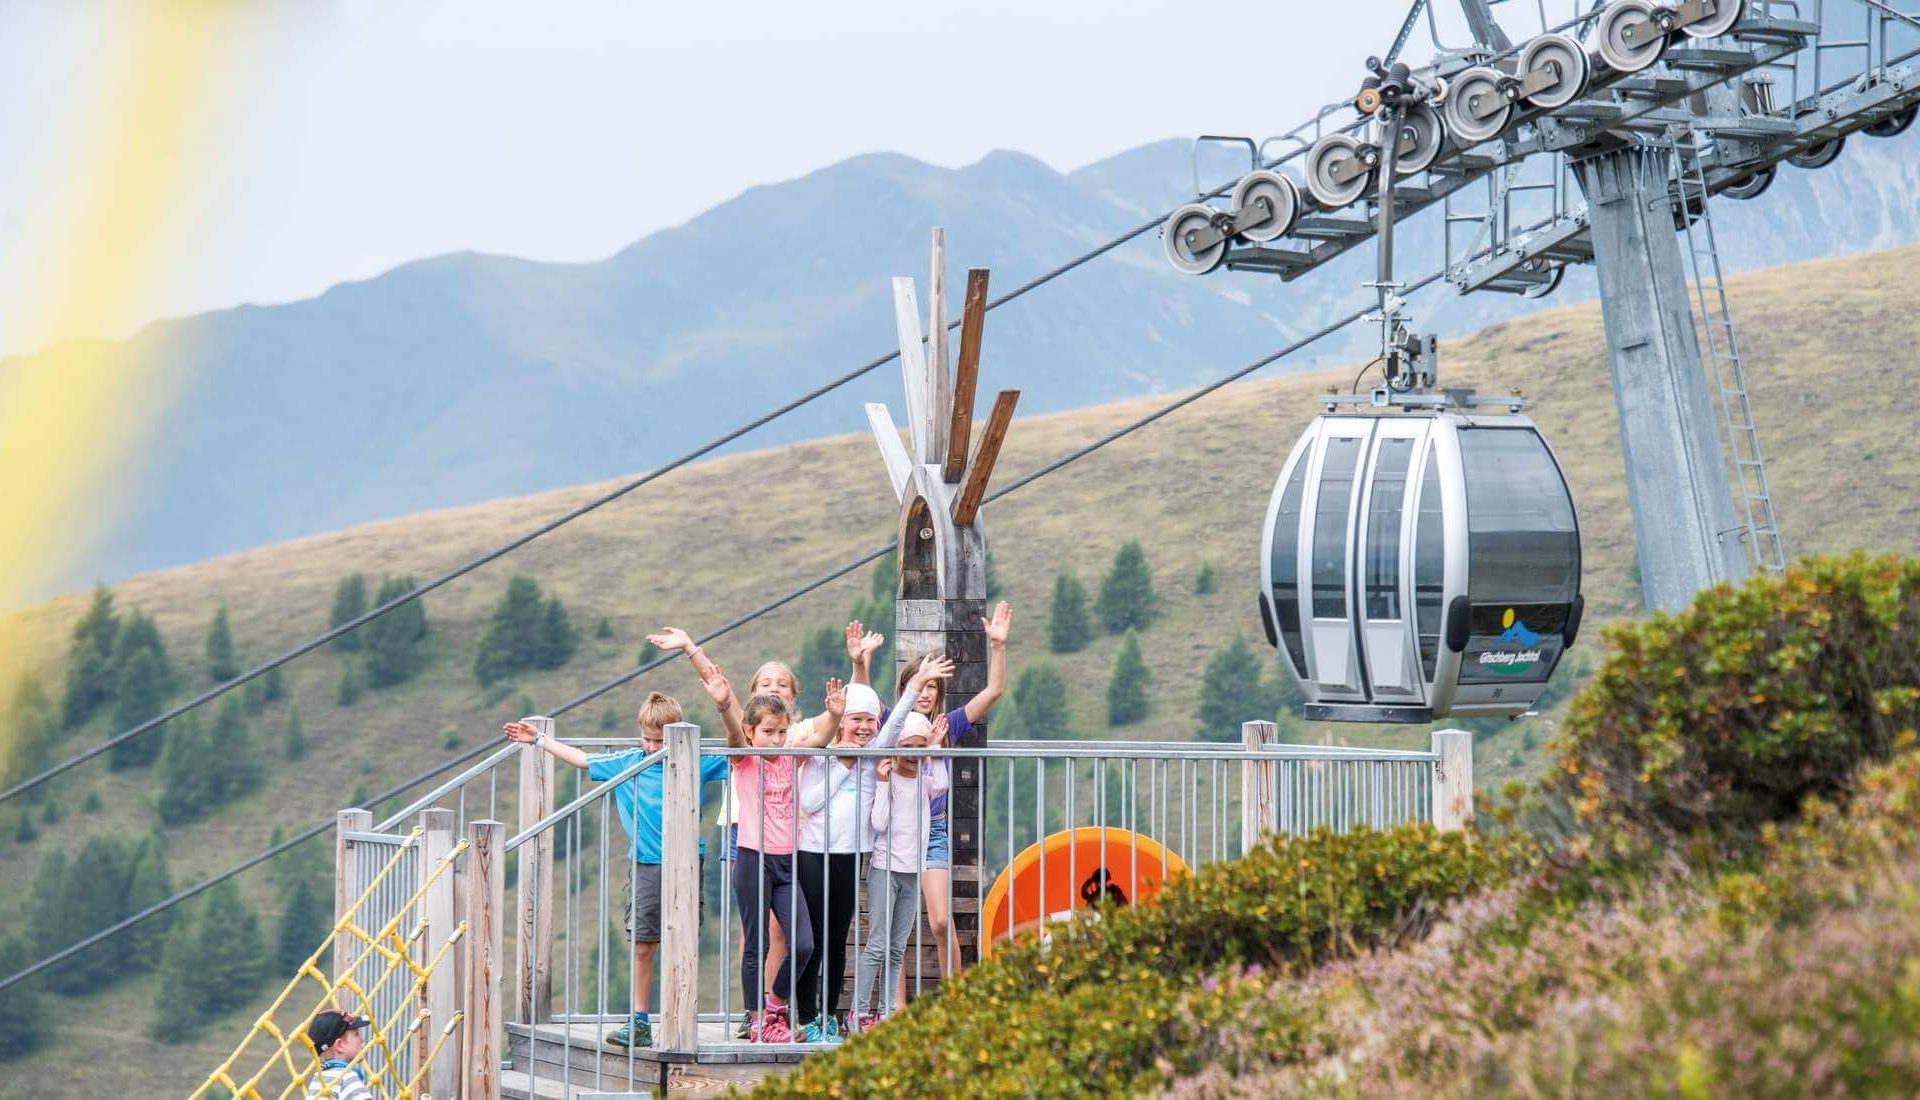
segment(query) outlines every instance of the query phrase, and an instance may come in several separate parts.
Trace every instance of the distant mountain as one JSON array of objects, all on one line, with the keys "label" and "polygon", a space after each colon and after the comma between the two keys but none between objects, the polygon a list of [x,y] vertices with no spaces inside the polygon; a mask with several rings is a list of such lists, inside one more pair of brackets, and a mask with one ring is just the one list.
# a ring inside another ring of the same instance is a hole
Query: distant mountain
[{"label": "distant mountain", "polygon": [[[1142,146],[1064,176],[1028,156],[1003,151],[952,171],[884,152],[853,158],[792,181],[756,187],[679,227],[656,232],[600,263],[555,264],[468,253],[431,258],[288,305],[241,307],[153,325],[118,349],[129,367],[167,374],[172,395],[98,555],[73,561],[62,589],[374,519],[581,482],[656,465],[893,347],[889,276],[911,273],[924,284],[928,227],[946,227],[953,288],[970,265],[990,266],[1001,293],[1190,197],[1192,173],[1184,140]],[[995,312],[987,330],[983,401],[1001,386],[1022,388],[1022,413],[1061,410],[1192,385],[1276,348],[1361,300],[1372,254],[1364,249],[1295,284],[1241,273],[1189,279],[1168,269],[1156,231]],[[1892,143],[1861,139],[1827,172],[1787,170],[1762,200],[1715,205],[1722,246],[1734,270],[1888,247],[1920,238],[1920,131]],[[741,446],[760,447],[859,428],[861,401],[898,401],[898,369],[891,366],[750,436]],[[1420,319],[1451,336],[1541,307],[1541,302],[1434,292],[1415,303]],[[1437,222],[1429,217],[1402,234],[1408,272],[1438,263]],[[1354,331],[1314,349],[1294,366],[1353,358],[1371,337]],[[1573,272],[1555,302],[1592,296],[1591,272]],[[0,361],[0,370],[33,369],[32,356]]]}]

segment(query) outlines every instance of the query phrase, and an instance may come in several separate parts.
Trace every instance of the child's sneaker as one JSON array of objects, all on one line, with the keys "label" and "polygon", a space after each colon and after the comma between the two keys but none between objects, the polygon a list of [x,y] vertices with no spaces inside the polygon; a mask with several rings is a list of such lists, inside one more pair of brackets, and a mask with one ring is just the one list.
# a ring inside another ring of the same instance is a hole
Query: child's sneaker
[{"label": "child's sneaker", "polygon": [[817,1019],[807,1023],[800,1031],[798,1041],[802,1043],[815,1044],[826,1043],[830,1025],[825,1026]]},{"label": "child's sneaker", "polygon": [[777,1044],[793,1042],[793,1038],[785,1007],[768,1006],[763,1013],[755,1042]]},{"label": "child's sneaker", "polygon": [[839,1017],[829,1016],[826,1021],[824,1039],[827,1043],[836,1045],[842,1042],[845,1036]]},{"label": "child's sneaker", "polygon": [[755,1041],[755,1036],[757,1032],[758,1018],[755,1013],[748,1012],[735,1035],[736,1040]]},{"label": "child's sneaker", "polygon": [[652,1044],[650,1021],[636,1014],[625,1024],[607,1037],[605,1041],[609,1045],[626,1048],[650,1048]]},{"label": "child's sneaker", "polygon": [[852,1022],[851,1032],[855,1034],[864,1034],[870,1031],[880,1023],[882,1019],[879,1013],[870,1011],[859,1015]]}]

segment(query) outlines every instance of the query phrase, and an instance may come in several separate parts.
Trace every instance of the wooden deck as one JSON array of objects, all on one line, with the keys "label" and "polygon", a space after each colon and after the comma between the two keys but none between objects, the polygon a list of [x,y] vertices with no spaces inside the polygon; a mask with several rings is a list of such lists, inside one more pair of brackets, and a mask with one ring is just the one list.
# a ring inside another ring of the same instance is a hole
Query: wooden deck
[{"label": "wooden deck", "polygon": [[[612,1096],[649,1096],[669,1092],[679,1095],[717,1095],[734,1086],[748,1087],[765,1077],[789,1071],[804,1057],[804,1053],[750,1050],[717,1051],[695,1055],[643,1049],[630,1050],[605,1044],[604,1040],[619,1024],[575,1023],[507,1026],[507,1057],[513,1067],[503,1073],[502,1095],[510,1100],[560,1100],[577,1097]],[[701,1044],[721,1044],[733,1041],[725,1026],[717,1022],[701,1023]]]}]

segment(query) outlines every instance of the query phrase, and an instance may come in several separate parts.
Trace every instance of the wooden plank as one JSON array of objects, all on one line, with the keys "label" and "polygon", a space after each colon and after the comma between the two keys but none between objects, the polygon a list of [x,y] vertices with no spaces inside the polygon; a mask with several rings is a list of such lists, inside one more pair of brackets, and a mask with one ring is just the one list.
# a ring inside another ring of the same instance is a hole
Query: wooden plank
[{"label": "wooden plank", "polygon": [[881,403],[866,403],[865,408],[867,417],[889,479],[897,500],[902,499],[911,473],[912,461],[901,441],[899,431],[885,405]]},{"label": "wooden plank", "polygon": [[972,413],[975,397],[987,298],[989,275],[988,268],[969,269],[963,312],[958,357],[956,364],[948,448],[943,473],[944,481],[958,483],[964,471],[971,441]]},{"label": "wooden plank", "polygon": [[1432,814],[1434,826],[1442,830],[1458,830],[1466,827],[1474,818],[1473,793],[1472,741],[1471,732],[1459,730],[1434,731],[1431,736],[1432,751],[1440,757],[1434,773]]},{"label": "wooden plank", "polygon": [[974,453],[960,493],[954,505],[952,516],[956,527],[965,527],[972,524],[984,499],[993,468],[1009,428],[1020,390],[1005,390],[998,394],[980,443]]},{"label": "wooden plank", "polygon": [[501,822],[482,819],[469,826],[470,847],[465,857],[469,890],[466,907],[469,919],[466,1017],[463,1048],[466,1054],[465,1087],[460,1094],[464,1100],[500,1100],[501,984],[505,974],[504,947],[505,898],[504,871],[505,825]]},{"label": "wooden plank", "polygon": [[670,931],[660,948],[662,955],[661,1026],[654,1039],[664,1049],[696,1051],[699,1034],[699,917],[700,885],[699,845],[700,729],[692,723],[673,723],[665,728],[666,761],[663,780],[662,825],[662,929]]},{"label": "wooden plank", "polygon": [[[335,896],[334,917],[336,926],[351,914],[351,908],[366,885],[357,881],[351,870],[354,864],[352,842],[347,839],[347,833],[371,831],[374,817],[369,810],[353,808],[338,811],[336,817],[335,860]],[[347,935],[335,938],[332,949],[333,975],[336,985],[345,978],[364,945],[357,939]],[[359,1011],[359,1002],[353,993],[341,988],[333,1005],[342,1011]]]},{"label": "wooden plank", "polygon": [[[1242,808],[1242,856],[1251,851],[1263,841],[1275,820],[1275,793],[1277,785],[1273,761],[1243,761],[1241,798]],[[1249,752],[1259,751],[1275,743],[1278,734],[1275,723],[1267,721],[1249,721],[1242,724],[1243,746]]]},{"label": "wooden plank", "polygon": [[[426,921],[426,933],[419,942],[419,963],[432,966],[443,947],[452,937],[456,926],[453,872],[446,867],[428,884],[427,879],[454,851],[455,813],[450,809],[431,808],[421,812],[422,852],[419,863],[420,887],[424,892],[420,916]],[[457,1095],[459,1084],[459,1045],[457,1033],[439,1043],[457,1012],[456,955],[451,948],[429,974],[422,992],[428,1023],[420,1029],[415,1065],[428,1065],[420,1086],[423,1094]],[[425,1060],[437,1042],[441,1046],[429,1065]]]},{"label": "wooden plank", "polygon": [[[927,452],[918,458],[921,463],[939,466],[948,460],[950,423],[953,395],[949,379],[949,338],[947,329],[944,230],[936,226],[931,232],[931,262],[927,329],[927,383],[929,399],[927,418]],[[963,454],[967,450],[968,441],[962,436],[958,447]]]},{"label": "wooden plank", "polygon": [[[518,932],[515,1021],[522,1022],[544,1022],[551,1012],[551,955],[554,923],[553,884],[554,831],[549,828],[521,845],[517,850],[516,901]],[[519,793],[519,831],[525,832],[555,809],[555,759],[543,750],[529,745],[520,752]],[[541,735],[553,736],[553,719],[535,716],[524,720]]]},{"label": "wooden plank", "polygon": [[927,451],[928,443],[927,423],[930,404],[926,388],[927,366],[913,279],[906,277],[896,277],[893,281],[897,336],[900,349],[903,381],[907,404],[906,416],[912,443],[910,452],[918,462]]}]

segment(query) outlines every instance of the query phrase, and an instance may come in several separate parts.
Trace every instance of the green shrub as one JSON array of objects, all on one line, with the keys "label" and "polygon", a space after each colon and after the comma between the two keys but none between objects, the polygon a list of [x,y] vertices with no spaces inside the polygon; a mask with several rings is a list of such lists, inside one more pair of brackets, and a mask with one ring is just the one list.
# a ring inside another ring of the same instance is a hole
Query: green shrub
[{"label": "green shrub", "polygon": [[1048,944],[1026,936],[945,985],[940,995],[915,1001],[898,1019],[760,1088],[770,1096],[1058,1095],[1126,1093],[1198,1063],[1205,1033],[1224,1027],[1266,1029],[1265,1045],[1291,1045],[1305,1026],[1304,1015],[1270,1012],[1242,1020],[1245,1001],[1273,979],[1323,960],[1423,932],[1440,904],[1505,879],[1534,860],[1533,846],[1520,839],[1488,840],[1467,832],[1441,833],[1423,824],[1394,829],[1277,839],[1240,860],[1213,865],[1168,886],[1155,907],[1103,909],[1056,929]]},{"label": "green shrub", "polygon": [[1571,803],[1579,818],[1618,839],[1624,831],[1707,835],[1724,841],[1793,815],[1805,797],[1841,792],[1862,762],[1886,758],[1903,732],[1920,727],[1920,560],[1858,556],[1805,560],[1781,574],[1704,592],[1683,612],[1608,630],[1612,654],[1568,710],[1558,767],[1547,789]]}]

